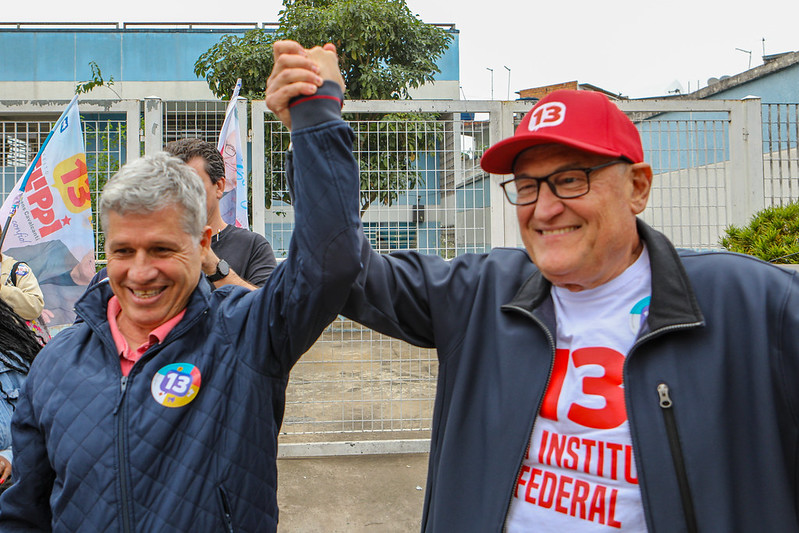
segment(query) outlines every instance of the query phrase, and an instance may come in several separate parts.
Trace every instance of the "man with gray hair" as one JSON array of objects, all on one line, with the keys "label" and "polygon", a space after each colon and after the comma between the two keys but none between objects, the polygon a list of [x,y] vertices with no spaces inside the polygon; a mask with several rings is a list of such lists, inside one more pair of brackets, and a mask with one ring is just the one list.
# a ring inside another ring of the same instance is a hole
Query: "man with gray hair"
[{"label": "man with gray hair", "polygon": [[75,307],[83,321],[58,334],[37,357],[17,407],[12,429],[16,458],[13,471],[17,482],[0,497],[0,531],[275,531],[278,517],[276,495],[276,442],[282,420],[289,370],[339,312],[359,269],[358,179],[352,162],[351,179],[330,179],[312,170],[325,162],[316,147],[320,135],[351,150],[351,130],[339,119],[343,86],[333,54],[334,67],[320,91],[332,98],[301,101],[291,109],[297,126],[292,135],[294,151],[315,164],[295,168],[296,225],[287,260],[279,264],[262,289],[250,291],[230,284],[213,292],[201,279],[203,258],[210,252],[211,228],[206,225],[205,188],[195,172],[179,160],[161,152],[129,163],[106,185],[98,205],[106,239],[109,281],[89,289]]}]

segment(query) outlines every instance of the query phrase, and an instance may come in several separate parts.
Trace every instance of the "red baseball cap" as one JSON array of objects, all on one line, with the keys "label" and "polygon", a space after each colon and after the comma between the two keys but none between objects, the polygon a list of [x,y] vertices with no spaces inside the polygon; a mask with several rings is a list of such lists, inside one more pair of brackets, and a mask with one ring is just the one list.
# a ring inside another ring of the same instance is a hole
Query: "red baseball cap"
[{"label": "red baseball cap", "polygon": [[560,90],[551,93],[541,100],[525,116],[513,136],[491,146],[481,157],[481,166],[486,172],[497,174],[511,174],[517,156],[526,149],[541,144],[562,144],[591,153],[613,157],[623,157],[635,163],[643,161],[643,151],[638,130],[625,114],[602,93],[590,91]]}]

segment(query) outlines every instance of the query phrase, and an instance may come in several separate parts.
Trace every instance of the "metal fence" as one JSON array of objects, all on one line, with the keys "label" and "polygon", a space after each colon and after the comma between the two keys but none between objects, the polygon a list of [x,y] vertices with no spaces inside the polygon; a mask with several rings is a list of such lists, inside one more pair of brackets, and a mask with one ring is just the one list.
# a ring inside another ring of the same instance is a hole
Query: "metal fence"
[{"label": "metal fence", "polygon": [[[345,117],[356,133],[355,152],[361,167],[361,208],[365,231],[373,246],[382,253],[407,248],[449,259],[463,253],[482,252],[494,246],[520,246],[514,209],[501,199],[500,176],[487,176],[479,167],[480,156],[489,145],[509,135],[533,102],[459,101],[346,102]],[[668,235],[678,246],[715,249],[726,225],[745,223],[758,208],[799,198],[799,153],[796,105],[761,105],[758,99],[739,101],[668,100],[622,101],[618,106],[632,117],[642,134],[646,158],[656,170],[651,198],[643,218]],[[411,451],[424,449],[429,435],[437,369],[436,354],[378,334],[339,317],[292,371],[281,438],[281,454]],[[144,152],[159,150],[164,143],[182,137],[198,137],[215,142],[224,117],[224,102],[167,102],[151,100],[81,105],[93,194],[120,162]],[[243,137],[250,146],[247,168],[251,168],[253,229],[266,235],[279,258],[288,250],[294,218],[284,175],[284,153],[290,136],[258,100],[249,104],[242,99],[237,102]],[[0,102],[0,178],[6,195],[62,108]],[[341,441],[359,441],[342,448]]]},{"label": "metal fence", "polygon": [[763,104],[762,109],[762,121],[764,180],[765,197],[767,205],[781,205],[799,200],[799,104]]}]

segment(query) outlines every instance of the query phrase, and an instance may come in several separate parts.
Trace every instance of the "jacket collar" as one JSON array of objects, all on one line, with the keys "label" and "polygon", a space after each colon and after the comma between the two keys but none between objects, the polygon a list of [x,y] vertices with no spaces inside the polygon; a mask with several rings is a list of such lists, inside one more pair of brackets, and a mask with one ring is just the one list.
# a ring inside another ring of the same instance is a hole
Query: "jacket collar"
[{"label": "jacket collar", "polygon": [[[663,328],[678,325],[704,325],[704,318],[697,302],[688,277],[676,250],[665,236],[638,219],[637,228],[640,237],[646,243],[650,259],[652,275],[652,295],[650,309],[647,321],[649,331],[653,332]],[[551,283],[543,277],[540,271],[536,270],[522,285],[512,300],[502,307],[521,309],[531,314],[550,298]]]}]

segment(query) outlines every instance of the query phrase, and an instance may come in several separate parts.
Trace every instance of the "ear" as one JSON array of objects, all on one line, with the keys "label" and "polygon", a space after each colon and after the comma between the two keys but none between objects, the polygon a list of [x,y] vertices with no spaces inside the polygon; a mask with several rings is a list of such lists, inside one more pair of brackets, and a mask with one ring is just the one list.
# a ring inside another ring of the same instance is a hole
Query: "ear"
[{"label": "ear", "polygon": [[646,207],[651,188],[653,176],[651,166],[647,163],[636,163],[631,166],[630,171],[632,176],[631,180],[632,184],[632,192],[630,204],[632,210],[636,215],[641,213]]},{"label": "ear", "polygon": [[206,225],[203,229],[200,240],[201,252],[204,257],[207,252],[210,251],[211,240],[212,236],[212,230],[210,225]]},{"label": "ear", "polygon": [[214,185],[217,199],[221,199],[225,192],[226,182],[226,177],[221,177]]}]

